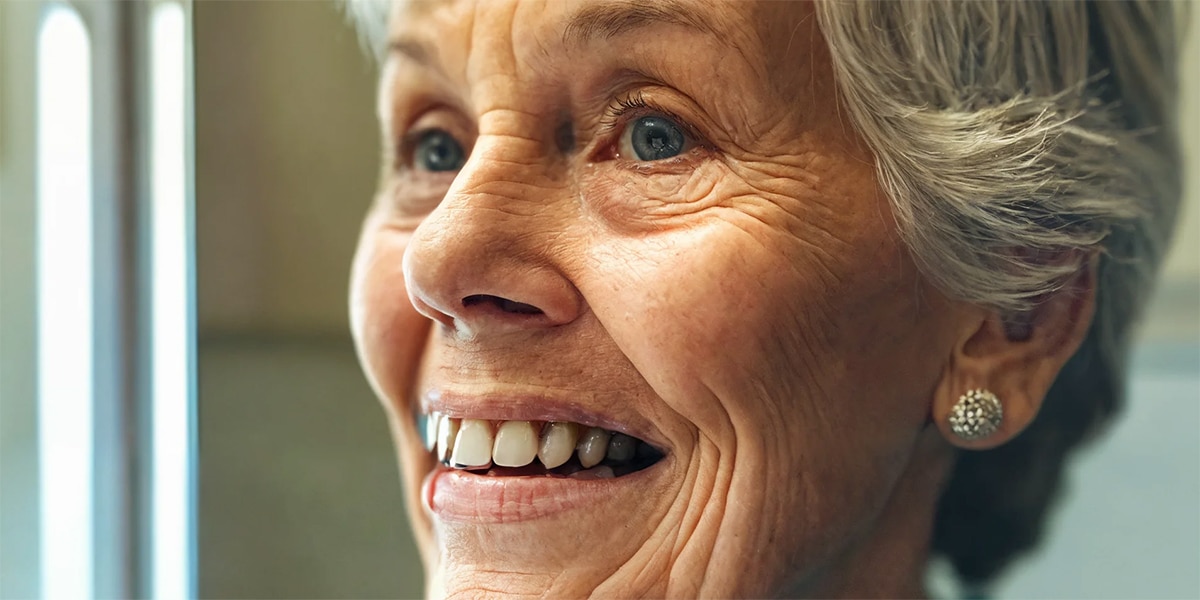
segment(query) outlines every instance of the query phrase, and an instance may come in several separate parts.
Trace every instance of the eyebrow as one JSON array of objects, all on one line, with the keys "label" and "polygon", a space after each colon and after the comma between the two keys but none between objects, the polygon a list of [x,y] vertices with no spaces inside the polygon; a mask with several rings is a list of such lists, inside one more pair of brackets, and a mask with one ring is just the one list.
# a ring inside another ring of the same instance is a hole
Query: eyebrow
[{"label": "eyebrow", "polygon": [[437,63],[434,59],[428,47],[424,44],[414,39],[408,38],[391,39],[388,44],[388,49],[389,53],[395,53],[406,57],[421,65],[437,67]]},{"label": "eyebrow", "polygon": [[564,31],[563,42],[566,46],[581,45],[599,39],[609,39],[639,29],[662,24],[679,26],[719,37],[724,35],[708,22],[696,15],[694,10],[675,0],[656,0],[649,2],[634,0],[623,1],[588,6],[571,17]]}]

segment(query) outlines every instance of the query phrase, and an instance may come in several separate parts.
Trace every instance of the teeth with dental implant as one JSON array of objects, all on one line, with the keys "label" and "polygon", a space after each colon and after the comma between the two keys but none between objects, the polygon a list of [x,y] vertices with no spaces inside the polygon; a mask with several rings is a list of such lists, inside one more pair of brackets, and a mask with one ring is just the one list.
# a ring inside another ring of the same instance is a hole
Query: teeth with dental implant
[{"label": "teeth with dental implant", "polygon": [[500,421],[448,417],[439,413],[418,416],[418,428],[427,449],[444,465],[491,476],[553,476],[580,479],[600,479],[617,477],[646,468],[662,458],[662,454],[648,444],[626,434],[570,422]]}]

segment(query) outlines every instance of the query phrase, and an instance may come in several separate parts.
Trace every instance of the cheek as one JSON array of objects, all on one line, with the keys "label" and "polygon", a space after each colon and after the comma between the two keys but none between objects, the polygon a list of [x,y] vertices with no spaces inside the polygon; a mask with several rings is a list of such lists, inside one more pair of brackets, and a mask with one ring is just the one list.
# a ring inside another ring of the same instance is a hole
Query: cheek
[{"label": "cheek", "polygon": [[781,289],[769,275],[792,270],[779,255],[756,247],[756,242],[725,220],[717,220],[704,225],[657,235],[614,239],[592,246],[590,260],[597,268],[591,281],[581,281],[581,290],[614,341],[660,397],[680,415],[707,436],[719,438],[732,432],[732,419],[747,416],[730,414],[748,406],[746,383],[772,378],[774,355],[765,347],[770,344],[763,334],[777,329],[795,308],[784,305],[797,294]]},{"label": "cheek", "polygon": [[[721,526],[757,543],[770,538],[787,555],[782,568],[819,562],[875,515],[907,458],[908,449],[923,420],[922,382],[938,372],[927,363],[937,352],[923,336],[938,337],[917,315],[916,272],[886,228],[886,218],[873,211],[874,221],[828,223],[827,231],[849,228],[856,238],[837,244],[808,232],[725,208],[701,225],[644,236],[621,237],[597,246],[592,258],[596,271],[583,293],[610,335],[658,395],[706,443],[697,445],[694,464],[728,464],[729,480],[717,485],[730,509]],[[729,556],[752,551],[726,538]]]},{"label": "cheek", "polygon": [[360,360],[368,378],[386,408],[400,414],[409,407],[414,380],[431,322],[416,311],[408,299],[401,262],[412,233],[375,228],[369,222],[362,235],[353,266],[351,286],[351,326]]},{"label": "cheek", "polygon": [[[906,443],[923,420],[923,381],[936,377],[936,350],[922,337],[935,338],[919,313],[918,275],[888,227],[888,215],[875,208],[831,217],[801,210],[775,210],[758,201],[753,207],[724,203],[691,226],[649,234],[615,237],[594,246],[590,258],[596,273],[582,290],[600,321],[651,386],[673,409],[707,436],[729,444],[746,443],[737,436],[771,437],[787,442],[773,445],[776,461],[795,461],[826,444],[850,444],[869,437],[882,453]],[[874,389],[878,381],[899,382],[885,390]]]}]

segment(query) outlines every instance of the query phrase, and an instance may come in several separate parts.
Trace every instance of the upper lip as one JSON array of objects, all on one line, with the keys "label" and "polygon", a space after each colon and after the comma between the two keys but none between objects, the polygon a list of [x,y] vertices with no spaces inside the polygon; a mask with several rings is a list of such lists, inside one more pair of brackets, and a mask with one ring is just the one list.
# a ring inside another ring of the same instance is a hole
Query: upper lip
[{"label": "upper lip", "polygon": [[[663,452],[667,447],[665,439],[652,422],[626,403],[615,410],[609,407],[599,408],[572,401],[560,396],[495,392],[491,393],[464,393],[436,387],[424,393],[421,398],[420,411],[426,414],[436,412],[449,417],[488,420],[561,421],[599,427],[640,439]],[[600,398],[595,404],[610,404]]]}]

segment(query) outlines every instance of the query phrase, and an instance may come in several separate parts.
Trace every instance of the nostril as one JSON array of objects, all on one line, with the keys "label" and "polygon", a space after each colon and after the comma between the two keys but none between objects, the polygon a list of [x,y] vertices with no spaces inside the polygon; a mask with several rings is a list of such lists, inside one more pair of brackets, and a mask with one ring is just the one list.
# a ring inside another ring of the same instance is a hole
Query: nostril
[{"label": "nostril", "polygon": [[466,296],[462,301],[464,307],[467,308],[481,304],[489,304],[494,306],[507,313],[517,314],[540,315],[544,312],[535,306],[492,295],[482,294]]},{"label": "nostril", "polygon": [[500,307],[507,312],[521,314],[533,314],[531,315],[543,314],[543,311],[532,305],[500,298]]}]

